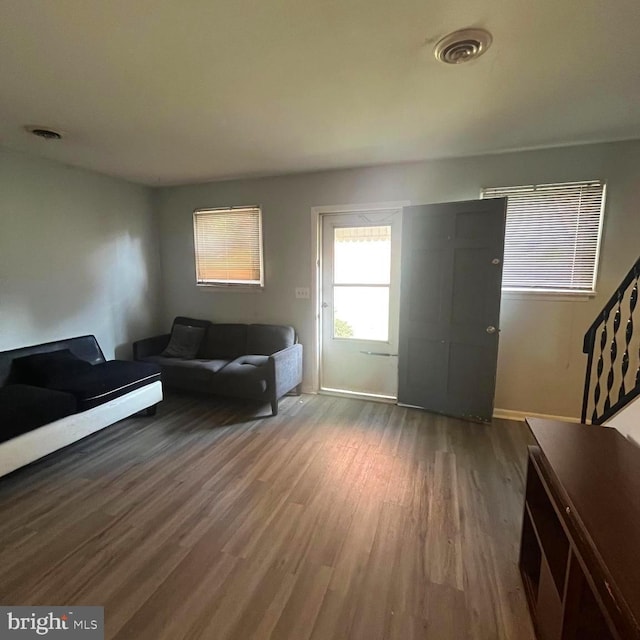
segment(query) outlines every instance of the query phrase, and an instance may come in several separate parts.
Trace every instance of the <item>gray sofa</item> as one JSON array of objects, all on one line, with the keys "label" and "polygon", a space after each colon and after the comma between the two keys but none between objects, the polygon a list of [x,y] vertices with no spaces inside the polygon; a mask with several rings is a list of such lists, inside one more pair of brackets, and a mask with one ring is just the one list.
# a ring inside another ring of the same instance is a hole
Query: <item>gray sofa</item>
[{"label": "gray sofa", "polygon": [[157,364],[161,367],[163,385],[168,388],[247,399],[270,403],[273,415],[277,415],[279,398],[293,390],[300,394],[302,379],[302,345],[297,342],[295,331],[292,326],[260,324],[218,324],[205,320],[176,316],[170,333],[138,341],[133,344],[134,359]]}]

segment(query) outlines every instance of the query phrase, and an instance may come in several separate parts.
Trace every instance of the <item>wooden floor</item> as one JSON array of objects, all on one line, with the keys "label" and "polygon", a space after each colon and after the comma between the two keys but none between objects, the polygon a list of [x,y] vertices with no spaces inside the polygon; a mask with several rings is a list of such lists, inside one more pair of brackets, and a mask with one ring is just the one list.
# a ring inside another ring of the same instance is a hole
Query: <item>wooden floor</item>
[{"label": "wooden floor", "polygon": [[256,414],[268,415],[269,408],[250,408],[178,395],[163,402],[156,417],[128,419],[0,481],[0,604],[105,605],[106,638],[242,640],[264,638],[299,640],[451,639],[532,640],[533,636],[517,567],[527,436],[524,424],[498,420],[490,426],[467,423],[415,410],[357,400],[319,396],[285,397],[277,418],[255,419]]}]

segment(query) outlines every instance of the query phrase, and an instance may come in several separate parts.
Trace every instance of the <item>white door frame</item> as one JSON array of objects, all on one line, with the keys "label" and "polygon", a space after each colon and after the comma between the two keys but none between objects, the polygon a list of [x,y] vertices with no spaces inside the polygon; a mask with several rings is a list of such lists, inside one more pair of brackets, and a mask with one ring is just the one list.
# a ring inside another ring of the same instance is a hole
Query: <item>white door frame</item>
[{"label": "white door frame", "polygon": [[411,205],[411,200],[354,204],[323,206],[311,207],[311,264],[312,282],[311,293],[313,316],[313,331],[314,341],[313,348],[304,352],[310,357],[311,371],[311,378],[308,391],[318,393],[320,386],[320,370],[321,328],[320,324],[321,300],[320,280],[321,248],[321,233],[322,215],[327,214],[349,214],[367,211],[372,212],[381,210],[396,209]]}]

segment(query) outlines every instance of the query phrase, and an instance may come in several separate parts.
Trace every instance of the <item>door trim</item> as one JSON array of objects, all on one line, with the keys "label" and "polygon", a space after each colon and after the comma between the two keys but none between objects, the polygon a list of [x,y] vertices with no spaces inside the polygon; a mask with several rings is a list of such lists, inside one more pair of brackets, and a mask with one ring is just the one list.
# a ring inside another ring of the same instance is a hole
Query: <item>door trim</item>
[{"label": "door trim", "polygon": [[313,335],[314,341],[312,349],[308,349],[310,360],[311,378],[308,391],[317,393],[320,389],[321,337],[320,315],[321,295],[320,283],[321,279],[320,269],[321,265],[321,232],[322,216],[326,214],[349,214],[367,211],[371,212],[390,209],[401,209],[412,204],[410,200],[397,201],[320,206],[311,207],[311,292],[313,323]]}]

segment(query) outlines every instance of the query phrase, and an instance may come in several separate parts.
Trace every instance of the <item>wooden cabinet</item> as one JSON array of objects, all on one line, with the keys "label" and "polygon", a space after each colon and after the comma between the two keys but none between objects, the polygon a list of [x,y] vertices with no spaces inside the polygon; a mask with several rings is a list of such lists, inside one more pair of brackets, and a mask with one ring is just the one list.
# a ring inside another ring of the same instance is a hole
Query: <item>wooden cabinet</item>
[{"label": "wooden cabinet", "polygon": [[529,448],[528,468],[519,564],[532,618],[539,640],[623,640],[640,638],[640,450],[613,429],[529,418],[528,423],[538,444]]}]

